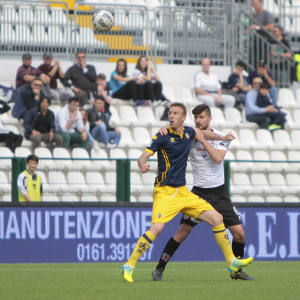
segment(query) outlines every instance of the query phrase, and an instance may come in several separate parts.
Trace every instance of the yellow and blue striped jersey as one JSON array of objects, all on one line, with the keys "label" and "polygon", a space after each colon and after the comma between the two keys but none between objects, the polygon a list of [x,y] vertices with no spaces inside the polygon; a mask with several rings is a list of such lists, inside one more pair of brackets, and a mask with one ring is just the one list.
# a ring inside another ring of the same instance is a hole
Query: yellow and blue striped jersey
[{"label": "yellow and blue striped jersey", "polygon": [[184,186],[186,183],[185,176],[188,157],[190,150],[192,142],[195,136],[195,130],[190,127],[184,127],[181,134],[174,132],[169,126],[168,134],[164,136],[160,134],[155,135],[152,139],[151,145],[144,150],[152,154],[157,152],[158,164],[158,175],[155,180],[155,186],[164,186],[166,185],[175,187]]}]

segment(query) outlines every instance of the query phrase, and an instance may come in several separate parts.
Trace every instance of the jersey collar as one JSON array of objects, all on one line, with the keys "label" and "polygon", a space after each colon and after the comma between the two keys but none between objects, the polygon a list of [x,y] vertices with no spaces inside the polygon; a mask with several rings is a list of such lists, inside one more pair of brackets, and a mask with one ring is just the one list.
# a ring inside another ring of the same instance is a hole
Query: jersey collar
[{"label": "jersey collar", "polygon": [[171,127],[170,125],[168,129],[169,131],[169,132],[180,136],[181,140],[183,137],[183,135],[185,131],[185,127],[183,127],[183,129],[182,133],[179,133],[175,131],[171,128]]}]

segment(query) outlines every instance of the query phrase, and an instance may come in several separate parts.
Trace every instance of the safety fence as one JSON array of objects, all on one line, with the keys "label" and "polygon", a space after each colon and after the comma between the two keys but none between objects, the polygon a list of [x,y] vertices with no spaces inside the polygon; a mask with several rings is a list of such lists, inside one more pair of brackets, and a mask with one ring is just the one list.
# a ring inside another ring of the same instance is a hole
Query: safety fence
[{"label": "safety fence", "polygon": [[[40,158],[37,172],[41,177],[43,185],[43,201],[50,202],[152,202],[153,189],[157,166],[157,160],[150,160],[150,171],[144,174],[140,173],[136,159],[76,159],[58,158],[52,159]],[[225,181],[226,187],[234,202],[284,202],[299,203],[300,189],[299,185],[300,179],[300,161],[284,161],[279,160],[225,160]],[[10,158],[0,158],[0,198],[2,202],[18,202],[17,177],[27,167],[25,158],[16,157]],[[193,182],[192,169],[188,162],[186,178],[188,189],[192,188]]]}]

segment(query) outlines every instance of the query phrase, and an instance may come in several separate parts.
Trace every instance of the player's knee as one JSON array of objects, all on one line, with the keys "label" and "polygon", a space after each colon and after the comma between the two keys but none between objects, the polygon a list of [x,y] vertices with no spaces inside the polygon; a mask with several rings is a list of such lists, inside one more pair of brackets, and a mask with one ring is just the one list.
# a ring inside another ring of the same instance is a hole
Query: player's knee
[{"label": "player's knee", "polygon": [[233,233],[233,238],[235,242],[240,243],[245,243],[245,235],[244,231],[238,231]]},{"label": "player's knee", "polygon": [[161,223],[155,223],[151,225],[150,230],[152,234],[153,234],[157,237],[159,236],[163,229],[165,224]]},{"label": "player's knee", "polygon": [[223,216],[219,213],[216,211],[215,210],[215,214],[213,220],[213,224],[211,225],[216,226],[217,226],[223,223]]},{"label": "player's knee", "polygon": [[185,224],[182,224],[179,228],[175,235],[173,237],[175,240],[176,241],[179,243],[183,242],[187,237],[190,233],[192,229],[192,227]]}]

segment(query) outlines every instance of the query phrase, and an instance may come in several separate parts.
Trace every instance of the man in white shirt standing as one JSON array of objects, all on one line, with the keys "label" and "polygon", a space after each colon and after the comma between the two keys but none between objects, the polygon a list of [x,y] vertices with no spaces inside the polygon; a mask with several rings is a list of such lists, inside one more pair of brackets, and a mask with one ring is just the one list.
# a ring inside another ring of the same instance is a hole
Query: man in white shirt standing
[{"label": "man in white shirt standing", "polygon": [[[193,185],[192,192],[205,200],[213,206],[223,217],[223,221],[225,225],[229,230],[233,236],[232,247],[233,252],[236,257],[244,257],[245,233],[238,212],[232,203],[225,189],[224,166],[224,158],[231,141],[210,140],[206,140],[203,135],[201,141],[195,140],[192,144],[189,157],[191,162],[193,174]],[[169,260],[174,254],[178,248],[181,242],[183,242],[190,233],[195,225],[199,224],[199,221],[189,216],[183,215],[179,229],[174,236],[170,238],[163,251],[156,269],[152,273],[153,281],[161,281],[164,270]],[[210,130],[220,135],[226,135],[221,132],[216,131],[210,127],[211,115],[210,109],[206,104],[202,104],[195,107],[192,112],[194,116],[195,126],[201,130]],[[232,279],[249,280],[255,280],[240,269],[236,272],[230,274]]]},{"label": "man in white shirt standing", "polygon": [[67,149],[74,144],[78,144],[79,146],[88,150],[89,146],[89,139],[83,123],[82,116],[79,110],[79,105],[80,101],[77,97],[73,97],[69,99],[69,103],[62,108],[62,109],[58,111],[56,118],[56,122],[57,132],[63,136],[63,147]]},{"label": "man in white shirt standing", "polygon": [[202,70],[197,72],[194,77],[194,88],[197,96],[199,100],[211,107],[220,106],[229,107],[233,107],[235,103],[235,98],[230,95],[226,95],[222,94],[221,84],[218,79],[217,75],[210,72],[210,66],[211,64],[209,58],[204,58],[201,63],[202,67]]}]

